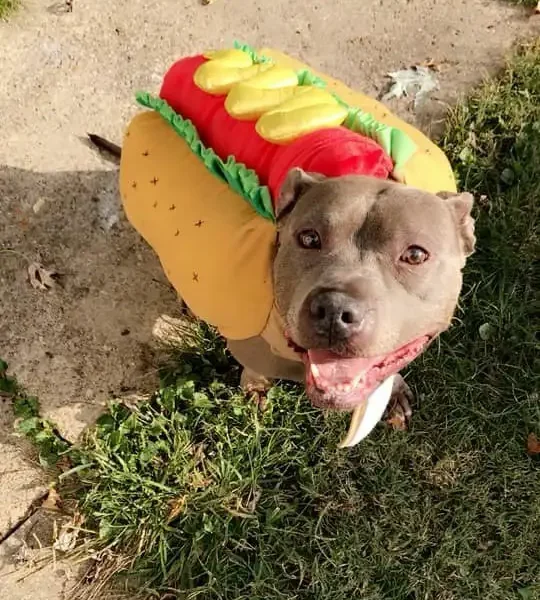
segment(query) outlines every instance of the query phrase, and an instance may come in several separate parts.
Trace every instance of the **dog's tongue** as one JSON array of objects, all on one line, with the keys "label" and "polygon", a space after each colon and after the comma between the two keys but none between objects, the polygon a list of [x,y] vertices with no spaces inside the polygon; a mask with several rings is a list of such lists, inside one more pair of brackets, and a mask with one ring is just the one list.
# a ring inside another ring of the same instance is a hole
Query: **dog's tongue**
[{"label": "dog's tongue", "polygon": [[323,389],[338,385],[354,385],[360,381],[365,373],[372,367],[380,361],[380,357],[360,358],[343,358],[327,350],[308,350],[307,354],[308,356],[309,368],[317,386]]}]

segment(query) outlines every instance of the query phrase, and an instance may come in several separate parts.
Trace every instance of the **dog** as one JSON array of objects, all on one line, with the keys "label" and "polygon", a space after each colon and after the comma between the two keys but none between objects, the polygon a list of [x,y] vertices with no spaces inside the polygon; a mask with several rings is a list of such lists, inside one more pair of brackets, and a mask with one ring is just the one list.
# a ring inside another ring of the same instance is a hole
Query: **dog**
[{"label": "dog", "polygon": [[165,75],[159,98],[139,94],[139,102],[153,111],[136,115],[126,131],[123,150],[98,136],[90,137],[99,147],[120,156],[120,189],[127,218],[158,254],[167,277],[195,315],[217,327],[237,361],[243,366],[242,388],[262,395],[276,378],[303,382],[314,407],[353,412],[358,417],[362,407],[376,405],[373,393],[392,377],[392,409],[401,422],[409,417],[412,394],[399,373],[451,325],[462,284],[462,270],[475,245],[472,195],[457,192],[451,168],[444,154],[421,133],[388,113],[387,108],[277,51],[265,48],[261,53],[241,45],[232,49],[187,57],[176,62]]},{"label": "dog", "polygon": [[[276,204],[277,237],[272,257],[272,274],[275,305],[289,349],[289,354],[276,352],[264,335],[227,340],[229,351],[243,367],[241,385],[247,391],[262,395],[276,379],[304,382],[307,394],[314,406],[326,409],[350,411],[362,403],[383,380],[403,369],[450,326],[462,286],[462,270],[475,245],[472,195],[468,193],[431,193],[388,180],[354,175],[333,178],[295,168],[287,174]],[[411,413],[412,392],[400,375],[395,377],[388,418],[408,419]],[[122,149],[98,136],[90,136],[93,143],[119,157]]]}]

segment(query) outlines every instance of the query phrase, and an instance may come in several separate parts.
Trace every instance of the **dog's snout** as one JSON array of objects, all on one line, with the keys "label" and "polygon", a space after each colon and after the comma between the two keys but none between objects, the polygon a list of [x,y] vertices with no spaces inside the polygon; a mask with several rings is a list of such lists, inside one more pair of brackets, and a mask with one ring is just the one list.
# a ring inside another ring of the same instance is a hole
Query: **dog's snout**
[{"label": "dog's snout", "polygon": [[317,333],[326,337],[331,337],[345,339],[353,335],[359,331],[362,325],[364,313],[362,305],[353,298],[341,292],[322,292],[313,297],[310,304],[310,314],[313,325]]}]

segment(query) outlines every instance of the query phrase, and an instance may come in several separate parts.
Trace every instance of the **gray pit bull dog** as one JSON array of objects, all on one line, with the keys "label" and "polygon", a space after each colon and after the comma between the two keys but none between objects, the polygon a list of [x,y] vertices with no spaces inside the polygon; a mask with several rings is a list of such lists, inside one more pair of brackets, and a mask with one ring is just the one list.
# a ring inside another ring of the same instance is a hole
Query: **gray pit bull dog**
[{"label": "gray pit bull dog", "polygon": [[[278,243],[273,265],[275,300],[291,344],[303,359],[300,363],[277,358],[262,338],[228,343],[232,354],[246,369],[242,380],[245,386],[266,386],[268,379],[281,378],[305,382],[307,394],[315,406],[329,409],[352,410],[365,401],[380,383],[402,369],[420,354],[451,323],[462,285],[462,270],[475,245],[474,224],[471,214],[473,199],[469,193],[436,195],[393,182],[360,176],[328,178],[293,168],[283,185],[277,209]],[[410,416],[410,390],[399,375],[394,380],[392,408],[405,417]]]},{"label": "gray pit bull dog", "polygon": [[[471,214],[473,199],[470,194],[430,193],[395,182],[363,176],[326,177],[296,169],[289,171],[275,207],[278,233],[273,260],[274,305],[278,312],[286,338],[295,352],[288,352],[296,361],[274,352],[262,335],[241,340],[228,340],[229,350],[243,367],[242,386],[260,393],[269,387],[272,379],[304,381],[310,401],[317,407],[358,412],[388,380],[393,386],[390,407],[403,420],[410,416],[410,390],[398,373],[421,353],[442,332],[448,328],[456,308],[462,284],[462,270],[475,245],[474,224]],[[102,148],[120,155],[120,148],[96,136],[91,136],[92,141]]]}]

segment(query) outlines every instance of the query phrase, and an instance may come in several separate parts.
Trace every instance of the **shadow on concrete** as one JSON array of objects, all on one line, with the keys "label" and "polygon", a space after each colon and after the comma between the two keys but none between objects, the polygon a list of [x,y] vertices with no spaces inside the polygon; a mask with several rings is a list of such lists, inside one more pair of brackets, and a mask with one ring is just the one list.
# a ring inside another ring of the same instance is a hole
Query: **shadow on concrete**
[{"label": "shadow on concrete", "polygon": [[[112,395],[154,390],[157,383],[151,332],[155,320],[163,313],[174,315],[180,310],[176,295],[163,275],[157,258],[124,218],[118,197],[117,170],[61,172],[44,173],[0,166],[0,357],[9,363],[10,371],[29,392],[39,397],[44,414],[54,420],[63,435],[72,439],[99,414],[105,401]],[[33,288],[29,281],[28,265],[35,262],[61,275],[60,284],[47,291]],[[5,401],[0,409],[0,439],[12,437]]]}]

